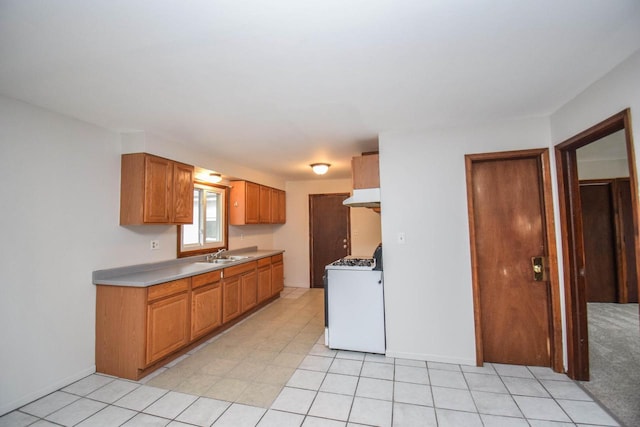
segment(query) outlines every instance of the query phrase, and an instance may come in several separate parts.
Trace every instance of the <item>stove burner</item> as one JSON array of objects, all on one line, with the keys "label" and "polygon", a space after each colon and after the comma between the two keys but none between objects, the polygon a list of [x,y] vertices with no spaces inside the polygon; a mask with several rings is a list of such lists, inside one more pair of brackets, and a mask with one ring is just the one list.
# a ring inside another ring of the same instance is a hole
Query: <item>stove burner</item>
[{"label": "stove burner", "polygon": [[339,266],[360,267],[374,267],[374,260],[371,258],[343,258],[338,260],[331,263],[330,266]]}]

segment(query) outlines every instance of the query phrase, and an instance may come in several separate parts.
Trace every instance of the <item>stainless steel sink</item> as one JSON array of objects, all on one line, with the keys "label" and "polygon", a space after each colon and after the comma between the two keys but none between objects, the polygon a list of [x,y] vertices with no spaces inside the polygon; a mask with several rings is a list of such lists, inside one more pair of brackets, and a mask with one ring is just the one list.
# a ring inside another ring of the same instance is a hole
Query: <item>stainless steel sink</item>
[{"label": "stainless steel sink", "polygon": [[216,258],[209,261],[206,261],[196,262],[196,264],[226,264],[251,258],[250,256],[236,255],[232,255],[223,257],[219,258]]},{"label": "stainless steel sink", "polygon": [[249,256],[233,255],[231,256],[227,256],[229,257],[223,258],[223,259],[235,261],[251,258]]},{"label": "stainless steel sink", "polygon": [[211,261],[196,262],[196,264],[208,265],[213,264],[227,264],[233,262],[237,261],[236,260],[230,259],[215,259]]}]

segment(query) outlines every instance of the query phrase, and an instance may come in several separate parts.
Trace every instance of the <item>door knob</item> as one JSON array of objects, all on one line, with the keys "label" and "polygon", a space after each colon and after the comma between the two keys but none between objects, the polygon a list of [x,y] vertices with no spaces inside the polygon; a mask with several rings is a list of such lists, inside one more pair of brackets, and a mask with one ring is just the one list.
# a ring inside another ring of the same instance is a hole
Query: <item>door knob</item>
[{"label": "door knob", "polygon": [[547,281],[546,257],[539,256],[537,257],[532,257],[531,259],[533,275],[533,281]]}]

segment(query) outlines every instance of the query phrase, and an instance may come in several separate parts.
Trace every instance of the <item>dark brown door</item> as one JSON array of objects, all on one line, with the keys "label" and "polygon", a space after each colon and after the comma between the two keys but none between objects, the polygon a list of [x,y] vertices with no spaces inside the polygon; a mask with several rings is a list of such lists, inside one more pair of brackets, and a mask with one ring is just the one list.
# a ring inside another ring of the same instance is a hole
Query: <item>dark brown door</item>
[{"label": "dark brown door", "polygon": [[636,257],[634,235],[633,213],[630,182],[629,178],[621,178],[616,180],[617,201],[619,217],[621,237],[620,245],[622,249],[622,254],[623,259],[621,276],[622,286],[626,287],[626,301],[621,302],[638,303],[638,281],[636,265],[635,261]]},{"label": "dark brown door", "polygon": [[532,257],[546,257],[548,253],[545,228],[540,153],[527,157],[503,158],[472,161],[470,189],[471,197],[473,233],[472,246],[473,251],[476,301],[476,322],[481,331],[482,356],[484,361],[510,364],[551,366],[551,306],[549,281],[534,281]]},{"label": "dark brown door", "polygon": [[350,253],[350,226],[349,215],[350,209],[341,203],[350,196],[347,192],[339,194],[318,194],[309,196],[310,242],[311,288],[324,288],[323,279],[325,265],[346,256]]},{"label": "dark brown door", "polygon": [[583,228],[584,232],[583,237],[585,257],[586,302],[617,302],[617,284],[616,245],[612,187],[612,181],[607,182],[580,183],[580,194]]}]

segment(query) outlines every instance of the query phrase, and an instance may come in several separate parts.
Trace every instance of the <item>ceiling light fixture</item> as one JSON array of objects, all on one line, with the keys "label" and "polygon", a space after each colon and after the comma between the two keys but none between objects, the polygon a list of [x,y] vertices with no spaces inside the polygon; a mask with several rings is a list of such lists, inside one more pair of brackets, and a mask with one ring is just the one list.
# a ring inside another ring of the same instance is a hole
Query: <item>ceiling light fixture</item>
[{"label": "ceiling light fixture", "polygon": [[331,165],[327,163],[315,163],[310,165],[310,166],[315,174],[320,175],[324,175],[328,170]]},{"label": "ceiling light fixture", "polygon": [[208,179],[209,182],[214,183],[219,183],[222,179],[222,178],[221,174],[217,173],[210,173]]}]

